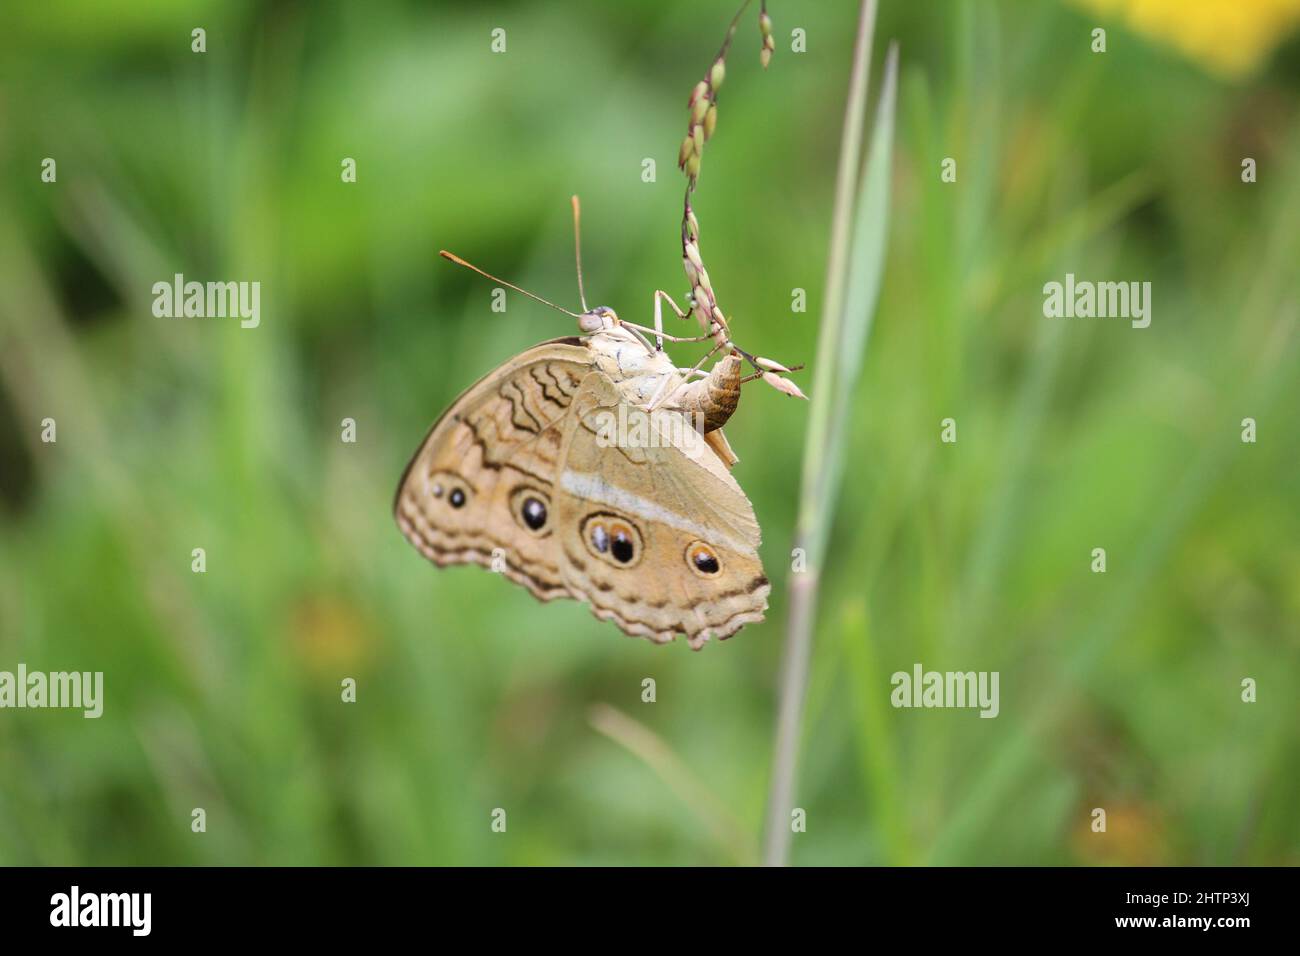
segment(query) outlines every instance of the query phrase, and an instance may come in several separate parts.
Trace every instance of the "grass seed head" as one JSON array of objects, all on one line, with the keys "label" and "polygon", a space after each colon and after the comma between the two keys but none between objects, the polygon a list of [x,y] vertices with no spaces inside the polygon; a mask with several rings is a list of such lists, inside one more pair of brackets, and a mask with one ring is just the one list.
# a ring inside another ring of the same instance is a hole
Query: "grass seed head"
[{"label": "grass seed head", "polygon": [[[721,47],[705,76],[694,85],[688,100],[688,130],[679,150],[678,164],[688,179],[683,208],[682,233],[683,268],[691,288],[689,294],[691,311],[706,333],[712,335],[720,349],[731,345],[726,319],[719,306],[699,250],[699,225],[691,205],[691,195],[697,186],[705,144],[715,133],[718,121],[717,94],[726,78],[726,58],[739,21],[750,1],[746,0],[729,26]],[[775,48],[772,23],[763,2],[758,25],[762,36],[761,63],[766,69]],[[792,383],[768,382],[785,393],[802,395]],[[770,374],[780,382],[785,382],[769,370],[766,374]],[[774,363],[774,367],[784,370],[784,366]]]}]

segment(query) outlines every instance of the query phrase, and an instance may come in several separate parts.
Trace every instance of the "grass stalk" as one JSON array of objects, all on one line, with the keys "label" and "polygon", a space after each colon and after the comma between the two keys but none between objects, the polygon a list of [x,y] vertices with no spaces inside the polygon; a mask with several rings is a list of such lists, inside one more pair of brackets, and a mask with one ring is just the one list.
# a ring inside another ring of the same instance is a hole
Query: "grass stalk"
[{"label": "grass stalk", "polygon": [[898,51],[891,48],[872,138],[872,154],[862,170],[864,116],[876,9],[875,0],[862,0],[838,167],[827,275],[809,429],[805,447],[794,547],[803,551],[806,570],[791,576],[786,642],[781,666],[776,737],[764,840],[763,864],[773,866],[788,864],[792,832],[791,819],[822,561],[838,484],[843,437],[849,407],[879,290],[884,257]]}]

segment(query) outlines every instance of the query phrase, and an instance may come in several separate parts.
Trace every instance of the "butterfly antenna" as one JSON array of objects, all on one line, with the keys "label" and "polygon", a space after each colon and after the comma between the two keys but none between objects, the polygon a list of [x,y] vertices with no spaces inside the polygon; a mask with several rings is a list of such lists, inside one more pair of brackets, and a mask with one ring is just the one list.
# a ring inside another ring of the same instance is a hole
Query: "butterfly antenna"
[{"label": "butterfly antenna", "polygon": [[551,302],[533,293],[490,274],[455,255],[445,250],[440,250],[440,255],[454,263],[467,268],[491,280],[511,289],[565,314],[575,318],[581,318],[581,316]]},{"label": "butterfly antenna", "polygon": [[579,198],[576,194],[571,197],[574,223],[575,247],[575,254],[580,302],[584,313],[588,311],[583,283],[580,229],[580,203]]}]

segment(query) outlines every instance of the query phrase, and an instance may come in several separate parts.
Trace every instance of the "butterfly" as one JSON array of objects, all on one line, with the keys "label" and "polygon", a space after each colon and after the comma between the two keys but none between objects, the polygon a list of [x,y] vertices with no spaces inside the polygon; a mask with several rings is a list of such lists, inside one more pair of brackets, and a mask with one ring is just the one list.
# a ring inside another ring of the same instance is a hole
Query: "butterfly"
[{"label": "butterfly", "polygon": [[[623,321],[608,307],[587,308],[582,284],[578,199],[573,198],[581,313],[571,312],[495,277],[444,251],[442,256],[578,319],[579,335],[553,339],[529,348],[467,388],[433,425],[407,466],[396,491],[393,510],[397,525],[408,541],[437,567],[475,563],[496,570],[544,602],[563,597],[587,602],[598,619],[611,621],[627,634],[666,644],[682,633],[696,651],[710,638],[725,639],[764,617],[771,587],[759,557],[760,530],[752,505],[729,470],[738,461],[720,431],[740,399],[741,361],[721,335],[680,338],[664,334],[657,292],[654,330]],[[682,343],[717,338],[716,349],[728,352],[709,372],[677,368],[662,346],[664,338]]]}]

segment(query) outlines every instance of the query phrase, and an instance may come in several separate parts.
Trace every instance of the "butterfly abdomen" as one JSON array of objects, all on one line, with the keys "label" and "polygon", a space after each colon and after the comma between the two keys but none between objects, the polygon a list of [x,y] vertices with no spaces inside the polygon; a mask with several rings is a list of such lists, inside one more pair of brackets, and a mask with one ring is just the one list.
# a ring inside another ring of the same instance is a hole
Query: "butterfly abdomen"
[{"label": "butterfly abdomen", "polygon": [[720,429],[729,419],[737,408],[741,389],[741,360],[734,353],[720,360],[713,368],[707,377],[684,386],[676,404],[691,415],[702,415],[705,433]]}]

